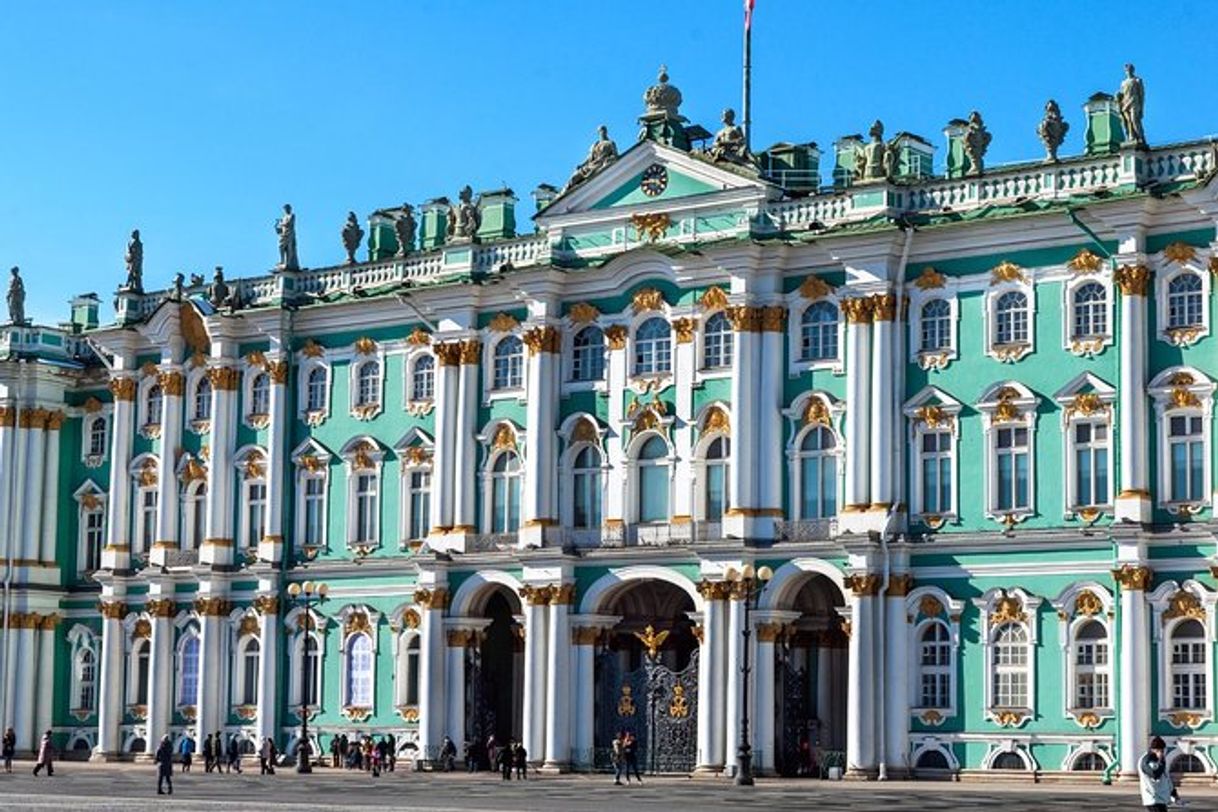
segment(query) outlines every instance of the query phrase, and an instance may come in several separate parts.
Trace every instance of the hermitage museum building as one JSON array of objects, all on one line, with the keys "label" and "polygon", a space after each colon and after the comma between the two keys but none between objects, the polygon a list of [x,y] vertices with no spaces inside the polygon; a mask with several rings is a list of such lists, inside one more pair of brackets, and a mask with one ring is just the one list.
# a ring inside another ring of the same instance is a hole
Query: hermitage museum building
[{"label": "hermitage museum building", "polygon": [[0,538],[3,566],[0,719],[27,753],[48,728],[63,751],[99,760],[147,757],[163,736],[237,735],[250,753],[267,736],[292,753],[305,735],[317,755],[340,733],[394,734],[400,757],[429,767],[443,742],[522,741],[538,767],[558,771],[606,768],[615,734],[634,732],[645,771],[733,774],[745,714],[757,772],[787,776],[835,765],[852,777],[1132,774],[1150,735],[1163,736],[1173,772],[1218,773],[1215,672],[1218,565],[1214,518],[1218,152],[1212,140],[1154,145],[1141,134],[1141,83],[1129,65],[1121,92],[1047,106],[1039,131],[1048,153],[1014,165],[985,165],[990,136],[979,113],[947,123],[940,143],[866,122],[828,147],[786,141],[754,152],[729,110],[716,134],[689,121],[665,72],[645,93],[638,137],[602,133],[565,186],[538,185],[533,222],[518,222],[512,189],[472,190],[350,217],[342,232],[346,263],[301,267],[290,206],[278,224],[281,265],[261,275],[178,278],[160,290],[145,289],[138,231],[107,324],[95,293],[74,298],[69,322],[48,326],[25,320],[16,268],[0,337]]}]

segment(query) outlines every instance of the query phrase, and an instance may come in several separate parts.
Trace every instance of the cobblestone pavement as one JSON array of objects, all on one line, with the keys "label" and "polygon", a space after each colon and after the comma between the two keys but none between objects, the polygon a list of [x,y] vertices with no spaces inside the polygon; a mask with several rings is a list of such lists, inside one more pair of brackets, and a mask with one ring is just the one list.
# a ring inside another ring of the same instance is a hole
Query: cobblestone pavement
[{"label": "cobblestone pavement", "polygon": [[[306,777],[282,768],[275,776],[262,778],[255,773],[215,775],[175,773],[175,793],[172,797],[155,795],[155,773],[152,766],[60,764],[53,779],[34,778],[23,762],[12,776],[0,774],[0,809],[118,811],[213,809],[284,810],[373,808],[380,812],[471,812],[476,809],[509,812],[597,812],[619,808],[629,812],[734,810],[845,810],[849,811],[938,810],[1131,810],[1139,808],[1134,786],[986,784],[825,782],[794,780],[761,780],[755,788],[737,788],[725,779],[656,778],[626,787],[617,787],[605,776],[542,776],[532,781],[506,783],[491,775],[393,773],[374,779],[364,774],[320,769]],[[1218,810],[1218,791],[1186,788],[1191,810]]]}]

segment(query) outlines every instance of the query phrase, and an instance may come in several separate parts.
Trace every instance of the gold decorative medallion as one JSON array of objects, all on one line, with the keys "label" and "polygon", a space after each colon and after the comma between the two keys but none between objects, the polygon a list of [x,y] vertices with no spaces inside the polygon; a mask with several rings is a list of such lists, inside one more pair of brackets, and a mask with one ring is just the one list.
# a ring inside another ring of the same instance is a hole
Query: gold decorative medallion
[{"label": "gold decorative medallion", "polygon": [[1092,252],[1088,249],[1084,248],[1077,253],[1074,257],[1067,262],[1067,267],[1078,275],[1089,274],[1097,272],[1102,268],[1103,262],[1102,258]]},{"label": "gold decorative medallion", "polygon": [[913,285],[922,290],[939,289],[945,287],[946,283],[946,277],[928,265],[914,281]]},{"label": "gold decorative medallion", "polygon": [[1010,282],[1027,282],[1025,271],[1019,266],[1009,261],[1003,261],[991,270],[991,285],[997,285]]},{"label": "gold decorative medallion", "polygon": [[1196,256],[1196,249],[1192,246],[1182,242],[1177,241],[1166,246],[1163,250],[1163,256],[1170,262],[1178,264],[1182,264],[1194,260]]},{"label": "gold decorative medallion", "polygon": [[644,287],[635,292],[632,298],[632,310],[636,314],[648,311],[655,311],[662,310],[665,303],[663,295],[660,291],[654,288]]}]

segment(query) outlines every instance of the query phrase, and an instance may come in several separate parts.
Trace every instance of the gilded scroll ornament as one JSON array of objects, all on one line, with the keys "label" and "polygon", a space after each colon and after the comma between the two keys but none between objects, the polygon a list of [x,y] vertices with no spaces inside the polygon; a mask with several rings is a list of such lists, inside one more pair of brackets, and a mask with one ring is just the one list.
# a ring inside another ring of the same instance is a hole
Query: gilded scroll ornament
[{"label": "gilded scroll ornament", "polygon": [[635,314],[650,311],[655,311],[662,310],[665,304],[663,295],[657,288],[644,287],[635,292],[632,298],[632,309]]},{"label": "gilded scroll ornament", "polygon": [[636,711],[636,706],[632,694],[632,687],[628,685],[622,685],[619,699],[617,707],[617,715],[622,718],[628,718],[634,716]]},{"label": "gilded scroll ornament", "polygon": [[491,445],[494,450],[515,450],[517,446],[516,434],[509,424],[505,423],[501,423],[498,427],[493,437]]},{"label": "gilded scroll ornament", "polygon": [[370,620],[366,612],[362,611],[353,611],[348,616],[344,624],[343,631],[344,638],[356,634],[365,634],[371,636],[375,633]]},{"label": "gilded scroll ornament", "polygon": [[427,331],[420,327],[415,327],[406,340],[408,344],[415,347],[428,346],[431,342],[431,335]]},{"label": "gilded scroll ornament", "polygon": [[494,316],[488,324],[488,328],[493,332],[498,333],[504,333],[514,331],[519,325],[519,321],[513,316],[505,312],[500,312]]},{"label": "gilded scroll ornament", "polygon": [[1163,620],[1169,620],[1180,618],[1187,618],[1204,621],[1206,617],[1206,612],[1199,599],[1191,593],[1184,590],[1179,590],[1169,598],[1168,607],[1163,614]]},{"label": "gilded scroll ornament", "polygon": [[1166,246],[1163,250],[1163,254],[1164,258],[1173,263],[1180,264],[1193,261],[1196,256],[1196,249],[1192,246],[1182,242],[1177,241]]},{"label": "gilded scroll ornament", "polygon": [[1094,616],[1103,613],[1103,604],[1101,600],[1095,593],[1090,590],[1083,590],[1077,596],[1075,602],[1075,613],[1087,616]]},{"label": "gilded scroll ornament", "polygon": [[356,339],[354,343],[354,349],[357,355],[370,355],[376,352],[377,346],[375,341],[368,336],[363,336]]},{"label": "gilded scroll ornament", "polygon": [[914,410],[914,418],[915,424],[923,424],[930,429],[936,429],[942,427],[951,427],[953,423],[953,417],[937,404],[926,404]]},{"label": "gilded scroll ornament", "polygon": [[699,303],[704,310],[709,311],[719,310],[725,308],[729,302],[727,294],[718,286],[712,286],[703,292],[699,299]]},{"label": "gilded scroll ornament", "polygon": [[824,399],[816,396],[812,396],[808,400],[803,411],[802,418],[803,425],[817,424],[827,427],[831,427],[831,411]]},{"label": "gilded scroll ornament", "polygon": [[939,289],[945,287],[947,278],[932,267],[928,266],[922,272],[912,283],[921,290]]},{"label": "gilded scroll ornament", "polygon": [[943,613],[944,608],[941,602],[933,596],[929,595],[924,595],[919,603],[919,610],[923,616],[930,618],[938,617]]},{"label": "gilded scroll ornament", "polygon": [[1067,267],[1077,275],[1091,274],[1099,271],[1103,265],[1103,259],[1084,247],[1071,259],[1067,263]]},{"label": "gilded scroll ornament", "polygon": [[717,404],[709,408],[703,419],[702,430],[703,434],[719,433],[726,434],[730,434],[730,420],[725,410]]},{"label": "gilded scroll ornament", "polygon": [[631,216],[631,223],[639,239],[654,242],[664,238],[672,224],[668,213],[637,213]]},{"label": "gilded scroll ornament", "polygon": [[304,344],[300,351],[305,357],[312,358],[319,358],[324,356],[326,349],[311,338],[307,338]]},{"label": "gilded scroll ornament", "polygon": [[989,620],[991,625],[996,626],[1009,622],[1022,623],[1027,622],[1027,615],[1024,611],[1018,597],[1004,594],[995,601]]},{"label": "gilded scroll ornament", "polygon": [[1026,282],[1027,278],[1023,269],[1019,266],[1009,261],[1005,260],[991,270],[991,285],[997,285],[1010,282]]},{"label": "gilded scroll ornament", "polygon": [[812,302],[833,294],[835,288],[819,276],[809,276],[802,281],[798,290],[802,298]]},{"label": "gilded scroll ornament", "polygon": [[685,695],[685,689],[683,684],[676,682],[673,687],[673,696],[669,706],[669,717],[675,719],[683,719],[688,717],[690,712],[690,707],[687,699]]}]

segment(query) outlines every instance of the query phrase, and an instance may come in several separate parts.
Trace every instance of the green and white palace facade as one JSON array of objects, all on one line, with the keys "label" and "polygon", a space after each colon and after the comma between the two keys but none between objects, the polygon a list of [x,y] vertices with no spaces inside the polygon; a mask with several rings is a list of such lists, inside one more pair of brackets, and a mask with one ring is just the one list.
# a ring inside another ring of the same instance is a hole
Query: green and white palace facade
[{"label": "green and white palace facade", "polygon": [[[904,132],[887,145],[893,170],[871,180],[856,174],[865,140],[847,136],[822,158],[814,144],[778,144],[742,165],[690,146],[704,132],[682,118],[664,82],[651,90],[640,137],[563,192],[541,185],[533,225],[519,233],[509,189],[421,205],[416,244],[397,245],[399,207],[373,212],[357,262],[148,291],[120,288],[112,323],[99,324],[99,296],[77,296],[67,324],[0,327],[0,546],[3,562],[0,716],[27,752],[48,727],[64,750],[103,759],[150,753],[160,738],[221,732],[296,748],[303,715],[316,753],[339,733],[395,734],[403,756],[434,757],[442,740],[521,739],[538,765],[563,770],[602,766],[615,731],[637,732],[645,769],[731,773],[743,714],[762,771],[795,774],[804,748],[855,775],[1132,772],[1149,735],[1164,736],[1176,771],[1218,771],[1216,469],[1218,163],[1213,143],[1125,144],[1112,98],[1098,95],[1076,110],[1083,148],[1059,159],[980,168],[961,161],[959,121],[948,128],[948,170],[934,174],[930,143]],[[731,574],[749,564],[774,571],[753,606]],[[292,586],[325,584],[326,597],[303,605]],[[456,237],[449,213],[477,229]]]}]

